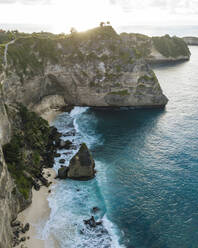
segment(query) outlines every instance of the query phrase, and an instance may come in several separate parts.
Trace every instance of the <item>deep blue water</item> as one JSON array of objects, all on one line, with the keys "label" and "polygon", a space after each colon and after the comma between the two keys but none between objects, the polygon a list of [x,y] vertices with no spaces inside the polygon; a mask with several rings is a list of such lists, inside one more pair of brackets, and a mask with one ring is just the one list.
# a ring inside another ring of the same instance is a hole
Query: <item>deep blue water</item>
[{"label": "deep blue water", "polygon": [[[71,114],[64,113],[57,117],[55,124],[64,134],[70,130],[77,131],[76,136],[63,137],[66,139],[72,139],[77,146],[83,141],[87,143],[93,154],[96,163],[97,175],[94,180],[86,182],[80,182],[69,180],[61,181],[57,183],[49,200],[52,210],[50,218],[44,229],[44,238],[51,234],[56,243],[56,247],[66,247],[72,248],[87,247],[105,248],[109,247],[144,248],[198,248],[198,133],[197,129],[198,119],[198,47],[191,47],[192,56],[189,62],[160,66],[154,68],[165,94],[169,98],[169,102],[165,110],[131,110],[127,109],[113,110],[97,110],[81,108],[75,108]],[[99,219],[102,218],[104,222],[103,230],[87,230],[83,223],[83,219],[89,218],[92,214],[90,209],[97,205],[101,210],[95,217]],[[69,159],[76,151],[71,154],[62,154],[63,158]],[[57,159],[55,166],[56,171],[60,166]],[[55,247],[52,243],[51,247]]]}]

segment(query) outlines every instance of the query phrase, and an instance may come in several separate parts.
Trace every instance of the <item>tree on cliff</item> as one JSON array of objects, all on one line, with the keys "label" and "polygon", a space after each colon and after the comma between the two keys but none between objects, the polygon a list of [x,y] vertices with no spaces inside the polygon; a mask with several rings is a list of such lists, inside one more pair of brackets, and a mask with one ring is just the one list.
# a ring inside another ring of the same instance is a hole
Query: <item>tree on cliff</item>
[{"label": "tree on cliff", "polygon": [[104,22],[100,22],[100,27],[102,27],[106,24]]},{"label": "tree on cliff", "polygon": [[70,30],[71,34],[76,33],[77,33],[77,30],[73,27],[72,26]]}]

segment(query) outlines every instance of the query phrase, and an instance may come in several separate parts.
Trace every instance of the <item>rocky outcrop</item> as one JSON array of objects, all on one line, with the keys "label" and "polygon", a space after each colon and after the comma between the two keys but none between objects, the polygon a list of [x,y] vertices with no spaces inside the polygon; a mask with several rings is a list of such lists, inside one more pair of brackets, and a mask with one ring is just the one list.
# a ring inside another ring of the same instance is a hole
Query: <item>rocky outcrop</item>
[{"label": "rocky outcrop", "polygon": [[76,155],[70,160],[69,169],[68,167],[67,177],[71,179],[78,180],[89,180],[95,177],[95,163],[90,152],[87,147],[85,143],[83,143],[80,148]]},{"label": "rocky outcrop", "polygon": [[139,34],[132,34],[122,33],[121,36],[123,40],[129,47],[134,48],[139,56],[145,58],[146,61],[152,64],[161,63],[166,62],[164,63],[171,62],[182,61],[189,60],[191,55],[189,50],[185,42],[180,38],[175,36],[171,37],[167,35],[160,37],[150,37],[145,35]]},{"label": "rocky outcrop", "polygon": [[163,107],[167,104],[167,99],[163,94],[158,81],[154,73],[146,63],[144,57],[140,55],[140,51],[131,46],[109,26],[97,28],[83,33],[76,33],[61,39],[42,39],[31,37],[17,39],[15,43],[9,45],[7,75],[3,82],[3,89],[6,95],[6,102],[20,102],[40,113],[47,108],[54,104],[57,109],[61,105],[87,106],[102,107],[122,106],[141,107]]},{"label": "rocky outcrop", "polygon": [[197,46],[198,44],[198,37],[183,37],[184,42],[188,45],[192,45]]},{"label": "rocky outcrop", "polygon": [[[53,129],[51,134],[48,124],[33,113],[29,113],[27,109],[20,115],[16,107],[18,102],[42,115],[53,109],[58,109],[70,105],[105,107],[118,106],[149,107],[164,107],[168,99],[164,96],[158,81],[154,73],[146,63],[144,58],[134,48],[130,46],[110,27],[103,27],[94,29],[84,33],[76,33],[63,38],[49,39],[30,36],[18,39],[6,46],[0,45],[0,190],[0,248],[12,248],[12,230],[10,224],[12,220],[16,218],[17,213],[26,207],[31,203],[31,186],[37,187],[37,180],[41,180],[44,185],[48,183],[42,178],[41,169],[44,163],[52,166],[53,160],[53,155],[60,156],[51,148],[52,142],[46,146],[48,138],[52,141]],[[94,167],[94,162],[86,145],[82,145],[79,151],[70,162],[69,170],[65,169],[68,178],[86,180],[93,178],[95,174]],[[17,158],[13,163],[9,163],[13,158]],[[4,155],[1,147],[6,144],[4,148]],[[57,133],[56,140],[60,138]]]},{"label": "rocky outcrop", "polygon": [[61,166],[63,167],[59,168],[58,173],[58,178],[61,179],[66,179],[68,176],[69,167],[65,166]]},{"label": "rocky outcrop", "polygon": [[5,105],[3,101],[3,95],[1,101],[2,105],[0,105],[2,112],[0,112],[0,128],[1,132],[0,147],[0,212],[1,219],[0,224],[0,248],[8,248],[12,247],[13,235],[11,223],[17,216],[17,214],[31,204],[32,194],[31,189],[33,185],[37,189],[41,188],[38,183],[48,186],[49,184],[47,180],[41,174],[43,167],[52,167],[54,163],[53,155],[55,152],[55,148],[53,144],[54,140],[53,138],[56,134],[56,131],[49,127],[48,123],[33,112],[29,112],[23,105]]},{"label": "rocky outcrop", "polygon": [[6,248],[4,247],[11,248],[12,246],[12,240],[13,236],[12,231],[10,224],[13,219],[15,219],[20,208],[20,204],[15,196],[16,188],[15,190],[15,185],[9,173],[8,174],[7,166],[5,163],[3,153],[1,147],[0,148],[0,187],[1,185],[0,192],[0,217],[1,215],[0,222],[0,248]]}]

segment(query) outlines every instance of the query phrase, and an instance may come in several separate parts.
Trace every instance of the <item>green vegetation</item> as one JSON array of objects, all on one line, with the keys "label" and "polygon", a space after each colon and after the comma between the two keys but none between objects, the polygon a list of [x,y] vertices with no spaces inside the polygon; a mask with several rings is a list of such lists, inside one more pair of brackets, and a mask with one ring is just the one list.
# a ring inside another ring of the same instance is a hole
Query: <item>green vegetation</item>
[{"label": "green vegetation", "polygon": [[15,36],[14,32],[9,32],[11,31],[5,32],[7,31],[1,31],[0,34],[0,44],[4,44],[7,43],[15,38]]},{"label": "green vegetation", "polygon": [[116,91],[107,93],[110,95],[114,95],[125,96],[130,95],[128,91],[127,90],[124,90],[120,91]]},{"label": "green vegetation", "polygon": [[119,37],[117,33],[115,31],[111,26],[106,26],[102,27],[98,27],[84,32],[77,32],[70,35],[66,38],[70,38],[79,42],[90,40],[95,41],[106,39],[117,38]]},{"label": "green vegetation", "polygon": [[125,32],[124,32],[120,34],[122,37],[126,37],[126,36],[132,39],[135,39],[140,41],[144,41],[149,39],[149,36],[143,34],[135,33],[131,33],[129,34]]},{"label": "green vegetation", "polygon": [[119,83],[115,83],[114,86],[117,87],[121,87],[121,84]]},{"label": "green vegetation", "polygon": [[173,37],[168,36],[170,35],[166,35],[162,37],[152,37],[152,40],[156,49],[164,56],[167,57],[173,57],[175,58],[179,56],[189,56],[190,54],[189,48],[183,40],[184,39],[179,38],[175,36]]},{"label": "green vegetation", "polygon": [[[9,143],[3,146],[3,151],[6,163],[7,163],[9,172],[14,179],[18,190],[24,197],[27,200],[32,186],[32,179],[35,175],[39,173],[42,166],[41,163],[44,157],[50,133],[50,128],[47,122],[38,116],[36,113],[28,111],[27,108],[20,104],[18,108],[19,121],[18,128],[16,128],[13,136]],[[27,172],[32,176],[29,177],[27,176]]]},{"label": "green vegetation", "polygon": [[56,43],[54,40],[34,37],[30,37],[17,39],[15,43],[10,45],[8,51],[8,60],[12,65],[15,69],[17,73],[21,78],[22,82],[23,80],[23,75],[25,75],[31,77],[35,75],[43,74],[44,70],[44,67],[49,60],[52,63],[57,63],[58,61],[58,54],[59,54],[56,47]]},{"label": "green vegetation", "polygon": [[154,82],[158,83],[158,80],[154,72],[152,72],[151,75],[146,75],[142,76],[138,79],[138,83],[150,81],[154,81]]},{"label": "green vegetation", "polygon": [[5,45],[0,44],[0,74],[2,72],[3,68],[4,59],[4,55]]}]

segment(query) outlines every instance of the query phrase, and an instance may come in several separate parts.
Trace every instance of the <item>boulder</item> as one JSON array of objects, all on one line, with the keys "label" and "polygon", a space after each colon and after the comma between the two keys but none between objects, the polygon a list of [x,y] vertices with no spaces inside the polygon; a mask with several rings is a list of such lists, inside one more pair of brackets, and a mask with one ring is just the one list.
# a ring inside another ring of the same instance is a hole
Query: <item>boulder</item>
[{"label": "boulder", "polygon": [[28,223],[26,223],[23,229],[25,232],[29,231],[30,227],[30,224]]},{"label": "boulder", "polygon": [[70,161],[68,174],[68,178],[76,180],[89,180],[93,178],[94,178],[95,174],[95,169],[94,171],[95,163],[90,152],[85,143],[83,143],[80,148],[79,150]]},{"label": "boulder", "polygon": [[92,211],[94,214],[100,211],[100,208],[96,207],[94,207],[93,206]]},{"label": "boulder", "polygon": [[61,149],[70,149],[72,145],[72,142],[68,140],[67,141],[61,140],[60,141],[58,144],[58,148]]},{"label": "boulder", "polygon": [[54,157],[60,157],[62,155],[60,153],[56,153],[55,152]]},{"label": "boulder", "polygon": [[93,215],[90,219],[86,220],[84,220],[85,225],[89,225],[90,227],[94,227],[94,228],[98,225],[102,225],[102,221],[100,221],[96,222],[94,217]]},{"label": "boulder", "polygon": [[61,159],[60,158],[59,163],[64,164],[65,163],[65,159]]},{"label": "boulder", "polygon": [[11,222],[11,227],[21,226],[19,225],[21,224],[20,221],[16,220]]},{"label": "boulder", "polygon": [[65,166],[62,166],[58,171],[58,178],[61,179],[66,179],[68,175],[68,173],[69,167]]}]

